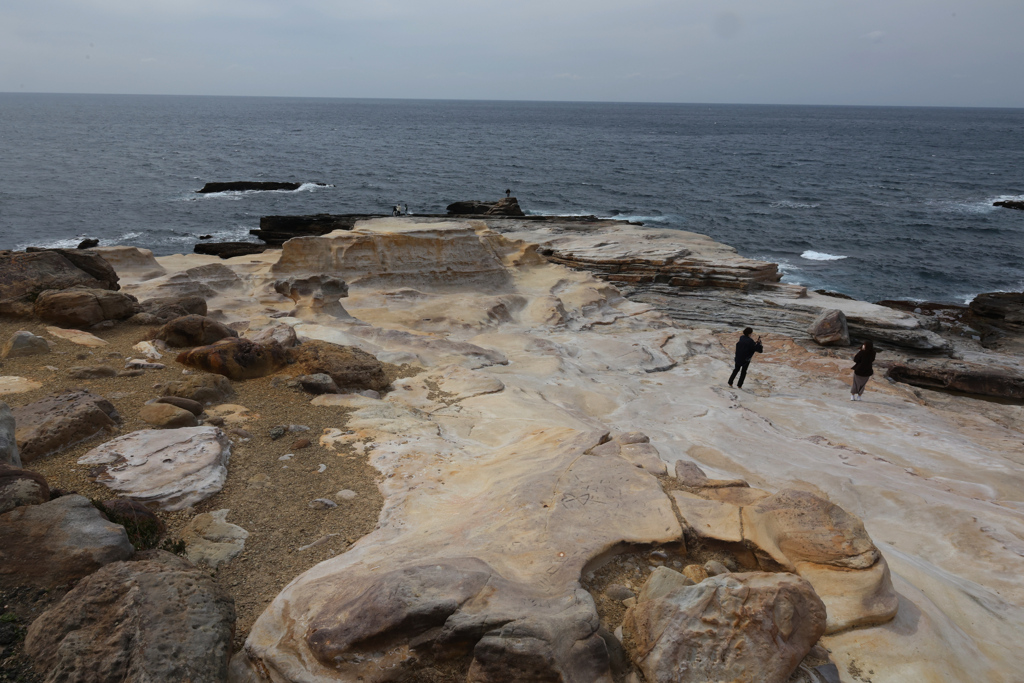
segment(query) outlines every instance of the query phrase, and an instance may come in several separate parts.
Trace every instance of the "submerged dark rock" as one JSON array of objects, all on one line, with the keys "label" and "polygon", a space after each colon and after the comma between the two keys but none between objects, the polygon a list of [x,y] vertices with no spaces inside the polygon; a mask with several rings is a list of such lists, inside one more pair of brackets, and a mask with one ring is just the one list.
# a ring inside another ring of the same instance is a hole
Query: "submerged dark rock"
[{"label": "submerged dark rock", "polygon": [[82,241],[77,245],[76,249],[87,249],[99,246],[99,240],[94,238],[87,238]]},{"label": "submerged dark rock", "polygon": [[213,193],[229,191],[251,191],[298,190],[302,183],[282,182],[263,182],[241,181],[233,181],[231,182],[214,182],[206,183],[203,188],[197,191],[197,193]]},{"label": "submerged dark rock", "polygon": [[993,206],[1013,209],[1024,210],[1024,201],[1014,200],[1008,200],[1004,201],[1000,201],[994,202]]},{"label": "submerged dark rock", "polygon": [[194,252],[198,254],[213,255],[218,256],[222,259],[227,259],[238,256],[257,254],[264,252],[268,247],[266,244],[261,244],[249,242],[217,242],[213,243],[199,243],[194,246]]}]

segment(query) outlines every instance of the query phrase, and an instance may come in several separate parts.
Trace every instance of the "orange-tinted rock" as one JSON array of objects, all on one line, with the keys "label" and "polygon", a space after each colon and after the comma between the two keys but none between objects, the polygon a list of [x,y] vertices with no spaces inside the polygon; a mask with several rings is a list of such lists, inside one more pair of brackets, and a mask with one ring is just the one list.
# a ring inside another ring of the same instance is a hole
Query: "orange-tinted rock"
[{"label": "orange-tinted rock", "polygon": [[312,340],[288,351],[290,358],[294,363],[293,371],[306,375],[322,373],[330,376],[342,390],[356,391],[365,389],[382,390],[388,386],[388,381],[382,364],[372,355],[355,347],[337,345],[326,342]]},{"label": "orange-tinted rock", "polygon": [[245,338],[233,338],[223,340],[211,345],[199,347],[179,354],[177,361],[186,366],[225,376],[233,380],[253,379],[271,374],[286,365],[285,351],[275,342],[259,344]]},{"label": "orange-tinted rock", "polygon": [[33,403],[12,410],[16,423],[15,434],[22,462],[28,463],[38,458],[61,451],[105,431],[112,432],[120,421],[120,416],[112,404],[102,397],[86,390],[76,390],[49,396]]}]

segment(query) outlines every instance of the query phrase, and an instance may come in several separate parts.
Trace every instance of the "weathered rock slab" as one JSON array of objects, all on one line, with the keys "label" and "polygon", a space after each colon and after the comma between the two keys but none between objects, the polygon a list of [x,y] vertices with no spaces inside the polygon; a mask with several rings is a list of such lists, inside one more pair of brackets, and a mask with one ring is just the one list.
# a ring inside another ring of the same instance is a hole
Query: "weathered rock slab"
[{"label": "weathered rock slab", "polygon": [[707,681],[756,681],[760,683],[784,683],[825,631],[825,607],[806,581],[792,574],[738,573],[711,577],[694,586],[666,587],[664,581],[658,582],[657,591],[642,590],[635,605],[628,610],[623,625],[628,654],[650,683],[703,683]]},{"label": "weathered rock slab", "polygon": [[193,518],[182,533],[182,539],[186,545],[186,555],[191,562],[215,568],[233,559],[242,551],[249,534],[244,528],[226,521],[229,510],[223,509],[208,513],[200,514]]},{"label": "weathered rock slab", "polygon": [[112,432],[121,421],[120,415],[108,400],[87,390],[75,390],[49,396],[33,403],[14,409],[13,413],[17,427],[15,433],[22,461],[27,464],[38,458],[62,451],[99,434]]},{"label": "weathered rock slab", "polygon": [[137,561],[111,563],[85,579],[29,627],[24,647],[47,683],[147,683],[155,681],[185,681],[209,683],[226,680],[235,616],[233,600],[205,573],[179,557],[160,551],[148,551]]},{"label": "weathered rock slab", "polygon": [[106,564],[127,559],[134,551],[123,527],[109,522],[87,498],[77,495],[67,495],[41,504],[18,507],[0,516],[0,586],[8,587],[30,585],[49,589],[84,577]]},{"label": "weathered rock slab", "polygon": [[227,465],[230,454],[230,441],[222,431],[214,427],[204,426],[164,430],[141,430],[110,441],[90,451],[78,460],[79,464],[98,466],[90,473],[94,480],[107,486],[121,496],[156,505],[165,510],[179,510],[199,502],[221,490],[227,477]]}]

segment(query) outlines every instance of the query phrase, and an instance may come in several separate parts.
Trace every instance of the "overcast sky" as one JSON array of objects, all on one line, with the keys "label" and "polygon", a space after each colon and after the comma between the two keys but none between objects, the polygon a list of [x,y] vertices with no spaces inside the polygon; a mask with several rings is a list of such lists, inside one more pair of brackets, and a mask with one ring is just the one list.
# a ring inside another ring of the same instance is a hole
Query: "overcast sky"
[{"label": "overcast sky", "polygon": [[650,0],[393,0],[380,2],[339,0],[36,0],[28,2],[0,2],[0,91],[472,99],[979,106],[1024,107],[1024,0],[676,0],[669,2]]}]

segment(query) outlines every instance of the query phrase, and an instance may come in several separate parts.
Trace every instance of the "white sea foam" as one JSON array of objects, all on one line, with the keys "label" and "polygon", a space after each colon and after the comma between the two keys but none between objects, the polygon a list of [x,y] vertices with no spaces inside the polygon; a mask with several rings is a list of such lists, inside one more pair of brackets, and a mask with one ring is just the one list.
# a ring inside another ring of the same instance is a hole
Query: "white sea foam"
[{"label": "white sea foam", "polygon": [[801,253],[801,258],[817,261],[829,261],[846,259],[848,257],[844,255],[834,255],[826,253],[808,250]]}]

